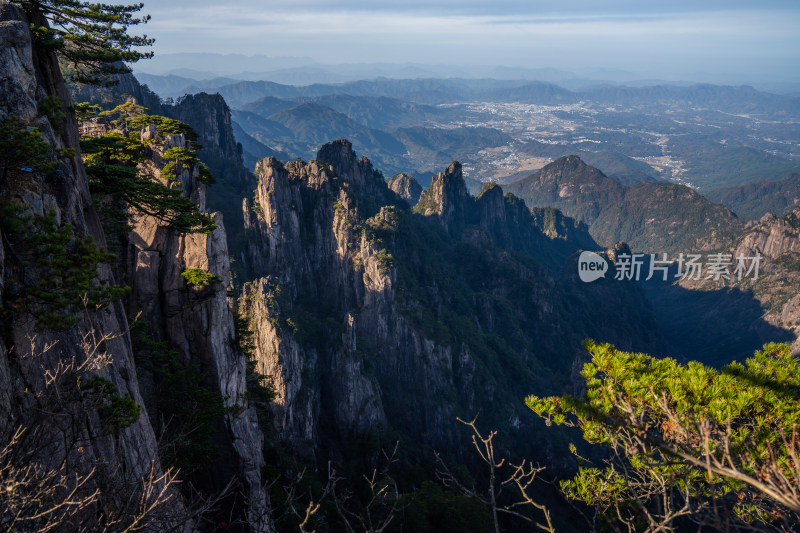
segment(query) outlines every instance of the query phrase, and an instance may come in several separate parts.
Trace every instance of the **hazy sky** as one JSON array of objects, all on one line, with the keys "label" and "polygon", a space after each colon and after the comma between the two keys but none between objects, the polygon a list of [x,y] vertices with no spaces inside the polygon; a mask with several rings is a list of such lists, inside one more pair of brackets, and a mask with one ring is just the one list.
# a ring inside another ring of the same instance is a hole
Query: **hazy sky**
[{"label": "hazy sky", "polygon": [[569,70],[608,68],[632,70],[650,76],[689,78],[694,72],[732,78],[777,81],[800,81],[800,0],[723,1],[681,0],[650,2],[643,0],[500,0],[484,1],[462,0],[396,1],[304,0],[280,1],[145,0],[144,12],[153,18],[142,30],[156,40],[155,53],[198,52],[261,54],[272,56],[306,56],[325,63],[400,62],[554,67]]}]

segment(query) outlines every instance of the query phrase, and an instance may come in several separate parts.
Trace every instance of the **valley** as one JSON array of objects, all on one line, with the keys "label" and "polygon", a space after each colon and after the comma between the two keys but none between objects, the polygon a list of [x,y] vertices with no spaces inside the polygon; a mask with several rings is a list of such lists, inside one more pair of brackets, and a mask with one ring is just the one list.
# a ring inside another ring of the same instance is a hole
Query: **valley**
[{"label": "valley", "polygon": [[[794,98],[763,94],[746,87],[717,87],[713,86],[624,88],[599,87],[575,93],[550,84],[520,85],[479,80],[384,80],[378,83],[354,82],[349,84],[301,87],[241,82],[218,88],[219,93],[235,102],[253,98],[234,109],[234,120],[248,133],[270,148],[286,150],[291,155],[309,158],[320,142],[291,117],[302,111],[302,116],[324,123],[332,110],[355,122],[343,130],[316,130],[320,135],[353,137],[355,147],[364,150],[387,175],[406,170],[420,175],[422,183],[438,168],[457,158],[463,163],[465,175],[472,182],[511,182],[563,155],[577,154],[607,173],[629,180],[662,180],[684,184],[701,191],[783,178],[800,168],[800,126],[795,115],[784,111],[798,106]],[[285,144],[288,136],[307,144]],[[247,86],[248,96],[240,95]]]},{"label": "valley", "polygon": [[[800,94],[774,94],[745,85],[665,81],[602,68],[586,79],[561,69],[371,63],[322,66],[309,58],[180,52],[160,74],[133,73],[125,64],[150,59],[151,38],[128,34],[142,5],[0,1],[0,531],[323,533],[442,533],[764,531],[800,533],[800,214]],[[224,25],[232,9],[197,2],[180,15],[181,41],[204,32],[195,12],[207,13],[225,42],[267,34],[275,47],[292,20],[303,21],[302,37],[345,57],[349,39],[331,22],[307,24],[323,6],[252,11],[253,20]],[[424,26],[442,42],[460,48],[473,36],[447,8],[449,24]],[[424,44],[416,28],[402,37],[403,51]],[[372,46],[386,28],[359,26]],[[331,15],[334,21],[366,16],[366,9]],[[663,15],[639,13],[636,31]],[[562,29],[576,23],[548,18],[544,26]],[[479,16],[472,28],[498,25]],[[520,30],[510,17],[501,32]],[[588,24],[607,25],[605,14]]]}]

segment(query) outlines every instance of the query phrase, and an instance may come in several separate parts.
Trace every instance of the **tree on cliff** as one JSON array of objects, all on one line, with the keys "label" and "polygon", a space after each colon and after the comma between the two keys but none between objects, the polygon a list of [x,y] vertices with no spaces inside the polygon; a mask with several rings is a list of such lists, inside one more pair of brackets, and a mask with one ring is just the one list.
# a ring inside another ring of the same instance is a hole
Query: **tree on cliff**
[{"label": "tree on cliff", "polygon": [[115,83],[112,78],[114,74],[131,72],[124,62],[135,62],[141,59],[152,57],[153,51],[143,52],[137,48],[150,46],[154,41],[145,35],[140,36],[128,35],[129,26],[145,23],[151,18],[147,15],[136,17],[136,13],[144,7],[142,3],[122,5],[88,2],[81,0],[15,0],[11,2],[20,6],[28,17],[37,43],[40,47],[52,49],[74,70],[73,75],[76,82],[107,85]]},{"label": "tree on cliff", "polygon": [[586,441],[608,446],[612,453],[604,465],[585,464],[574,478],[560,483],[568,498],[584,502],[595,511],[588,519],[593,528],[644,531],[671,531],[682,523],[691,522],[720,531],[798,531],[800,516],[800,363],[786,345],[769,344],[743,364],[733,363],[719,371],[693,361],[684,366],[673,360],[621,352],[608,345],[586,344],[592,358],[582,372],[587,388],[582,397],[527,398],[527,405],[548,422],[580,428]]}]

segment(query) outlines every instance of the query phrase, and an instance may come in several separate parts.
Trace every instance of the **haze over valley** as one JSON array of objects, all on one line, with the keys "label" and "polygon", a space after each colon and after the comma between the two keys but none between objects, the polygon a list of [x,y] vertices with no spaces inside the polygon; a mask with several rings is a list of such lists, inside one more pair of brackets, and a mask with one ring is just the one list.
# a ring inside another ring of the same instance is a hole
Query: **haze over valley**
[{"label": "haze over valley", "polygon": [[[292,86],[266,82],[234,82],[214,88],[232,107],[236,128],[269,148],[292,157],[310,157],[325,138],[345,137],[353,140],[355,148],[364,150],[388,176],[401,171],[417,174],[423,182],[440,167],[455,159],[461,160],[470,183],[494,181],[502,183],[514,181],[564,155],[577,154],[622,181],[663,180],[684,184],[702,191],[748,183],[781,179],[800,169],[800,125],[797,121],[798,98],[761,92],[745,86],[663,85],[636,87],[602,85],[575,91],[544,82],[454,79],[380,79],[344,83]],[[169,90],[168,77],[146,76],[151,86],[165,96],[199,89],[201,82],[185,79],[183,88]],[[250,153],[250,162],[266,153],[262,147],[261,153]]]}]

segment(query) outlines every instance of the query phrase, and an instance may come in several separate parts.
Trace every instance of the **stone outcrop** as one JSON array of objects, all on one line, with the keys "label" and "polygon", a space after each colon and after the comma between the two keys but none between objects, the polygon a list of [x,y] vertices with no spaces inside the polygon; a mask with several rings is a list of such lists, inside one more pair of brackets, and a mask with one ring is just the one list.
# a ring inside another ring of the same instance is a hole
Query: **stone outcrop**
[{"label": "stone outcrop", "polygon": [[[259,371],[272,376],[278,392],[275,421],[277,429],[297,442],[316,442],[319,412],[325,399],[320,397],[320,383],[308,381],[308,374],[324,372],[328,376],[325,387],[338,399],[327,407],[341,427],[364,431],[385,426],[386,418],[382,405],[380,388],[374,377],[370,377],[358,352],[380,344],[381,340],[363,331],[367,324],[381,323],[386,330],[398,327],[385,305],[392,292],[393,272],[382,263],[379,248],[369,241],[365,233],[359,237],[355,226],[359,213],[358,200],[353,191],[380,191],[387,199],[389,195],[381,177],[365,159],[358,160],[347,142],[342,141],[323,147],[316,161],[310,163],[294,162],[284,166],[273,158],[262,160],[256,169],[259,182],[253,206],[246,216],[250,232],[252,269],[267,274],[245,288],[246,312],[255,323]],[[278,317],[292,321],[292,312],[303,312],[300,302],[314,302],[326,305],[329,316],[308,318],[314,321],[329,319],[343,320],[343,329],[331,346],[301,345],[288,328],[280,328]]]},{"label": "stone outcrop", "polygon": [[199,159],[208,166],[216,181],[212,194],[207,200],[209,210],[221,212],[224,216],[231,256],[239,259],[243,251],[244,223],[241,207],[242,198],[248,197],[252,192],[256,184],[253,174],[244,167],[242,146],[235,140],[230,110],[224,99],[218,94],[199,93],[181,98],[176,105],[163,105],[163,114],[181,121],[191,126],[199,134],[198,143],[203,147],[198,154]]},{"label": "stone outcrop", "polygon": [[[41,449],[30,457],[47,468],[58,468],[62,461],[74,461],[76,471],[96,464],[93,485],[102,491],[94,512],[110,515],[121,509],[143,478],[162,473],[154,433],[145,409],[133,424],[117,433],[108,430],[96,408],[89,407],[69,424],[57,413],[48,416],[47,421],[32,419],[39,410],[59,407],[47,403],[46,373],[74,360],[79,364],[86,358],[81,347],[86,335],[112,336],[99,346],[108,356],[97,361],[95,374],[111,383],[120,396],[126,395],[143,407],[127,326],[126,314],[120,303],[116,302],[99,311],[89,310],[75,326],[59,331],[40,330],[31,315],[4,313],[0,345],[0,427],[4,432],[23,424]],[[90,236],[102,246],[105,239],[92,203],[85,172],[80,159],[75,120],[68,112],[62,123],[55,123],[38,113],[37,105],[49,96],[59,97],[67,110],[71,103],[54,55],[37,50],[33,45],[28,21],[22,11],[14,5],[0,2],[0,121],[14,115],[27,127],[37,129],[50,147],[50,159],[58,163],[56,170],[50,174],[12,172],[5,183],[0,183],[0,204],[21,206],[24,215],[42,215],[53,211],[57,226],[70,225],[78,239]],[[2,261],[2,301],[7,302],[15,293],[35,281],[34,274],[23,267],[7,235],[3,235],[0,257]],[[164,505],[163,529],[175,526],[170,517],[187,526],[192,524],[184,514],[181,499],[176,496]],[[112,282],[110,269],[100,267],[99,278]],[[73,157],[63,149],[75,150]]]},{"label": "stone outcrop", "polygon": [[793,353],[800,353],[800,295],[797,290],[800,279],[800,207],[796,207],[791,213],[779,218],[770,214],[764,215],[759,222],[751,224],[732,251],[732,257],[753,257],[759,254],[764,257],[759,278],[754,280],[748,278],[746,282],[766,310],[765,319],[775,326],[791,331],[794,337],[792,347]]},{"label": "stone outcrop", "polygon": [[745,234],[739,241],[734,250],[735,257],[741,254],[749,256],[759,253],[767,258],[776,259],[787,253],[800,253],[800,208],[796,208],[784,217],[777,217],[769,213],[763,216],[759,222],[749,225]]},{"label": "stone outcrop", "polygon": [[164,114],[190,125],[199,135],[198,143],[203,147],[199,155],[218,179],[228,183],[253,187],[252,175],[242,167],[242,148],[234,138],[230,109],[220,94],[197,93],[183,97],[173,106],[165,106]]},{"label": "stone outcrop", "polygon": [[415,211],[426,216],[436,215],[444,228],[451,233],[460,231],[466,224],[465,216],[467,212],[466,206],[470,203],[471,199],[466,187],[462,173],[462,165],[455,160],[442,172],[438,173],[415,207]]},{"label": "stone outcrop", "polygon": [[[223,457],[234,456],[233,464],[218,462],[211,468],[216,485],[213,490],[221,490],[234,472],[240,479],[248,506],[248,521],[255,532],[271,530],[267,497],[261,482],[263,434],[258,426],[256,414],[247,397],[246,378],[246,359],[237,352],[231,300],[227,294],[232,285],[226,233],[222,213],[211,213],[216,228],[209,234],[178,234],[165,223],[146,215],[136,217],[129,238],[129,253],[128,278],[133,290],[129,303],[129,314],[133,316],[141,312],[154,339],[167,345],[180,354],[185,364],[198,366],[210,378],[212,387],[220,392],[229,413],[225,417],[225,434],[218,439],[228,452]],[[164,152],[171,148],[191,148],[182,134],[162,137],[153,125],[141,131],[143,143],[152,148],[144,170],[167,186],[171,184],[160,175],[164,164]],[[174,186],[182,190],[183,194],[197,203],[201,212],[206,212],[206,185],[199,181],[198,167],[183,166]],[[188,269],[199,269],[216,277],[209,287],[192,289],[181,274]]]},{"label": "stone outcrop", "polygon": [[[766,342],[785,342],[791,344],[794,352],[800,352],[799,334],[797,318],[800,305],[797,288],[800,278],[800,210],[796,209],[781,219],[767,213],[760,221],[751,221],[731,245],[721,249],[724,274],[717,279],[707,270],[712,253],[700,254],[704,269],[698,280],[692,275],[680,279],[678,283],[657,284],[648,288],[653,305],[659,309],[665,331],[670,331],[674,354],[720,366],[735,359],[740,361],[749,357]],[[737,273],[739,257],[743,258],[743,268]],[[760,255],[760,262],[752,259]]]},{"label": "stone outcrop", "polygon": [[[4,440],[19,424],[27,427],[32,442],[26,442],[29,459],[52,469],[69,463],[70,472],[87,473],[95,469],[89,488],[98,488],[100,496],[86,518],[90,525],[101,516],[131,518],[143,480],[164,474],[152,420],[160,424],[169,414],[153,400],[152,376],[147,366],[139,367],[132,344],[127,317],[141,311],[155,340],[165,342],[183,361],[200,369],[209,387],[224,398],[226,413],[217,438],[223,457],[199,476],[203,477],[202,488],[214,492],[236,477],[235,489],[247,506],[242,517],[253,531],[272,531],[268,500],[261,481],[263,436],[246,392],[246,360],[237,353],[231,299],[227,292],[232,286],[225,227],[222,214],[212,213],[216,228],[212,233],[179,235],[152,217],[136,217],[122,259],[121,274],[132,288],[127,308],[118,300],[101,309],[88,308],[75,326],[53,331],[38,326],[36,317],[4,308],[0,338],[0,431]],[[49,159],[58,164],[53,172],[23,171],[13,168],[0,187],[0,206],[17,205],[22,217],[53,213],[56,227],[70,226],[76,239],[90,238],[102,247],[106,240],[89,191],[87,176],[80,158],[77,125],[71,112],[71,101],[54,55],[38,49],[32,42],[28,22],[19,8],[0,2],[0,121],[14,115],[29,130],[37,129],[49,147]],[[86,375],[104,379],[104,389],[121,398],[128,397],[141,411],[129,427],[110,417],[108,408],[83,401],[78,410],[64,411],[66,405],[54,405],[46,382],[59,365],[81,365],[85,359],[94,361]],[[19,235],[9,236],[3,219],[0,252],[0,300],[4,305],[37,281],[39,264],[19,257]],[[150,527],[154,530],[192,530],[196,527],[179,492],[170,488]],[[153,125],[141,133],[152,151],[141,169],[166,184],[160,176],[167,148],[188,148],[184,135],[161,136]],[[184,167],[176,182],[168,185],[179,188],[205,212],[205,185],[199,182],[197,168]],[[186,269],[197,268],[217,277],[211,287],[196,289],[189,287],[181,274]],[[62,121],[42,116],[37,108],[46,97],[59,97],[66,112]],[[95,283],[115,283],[110,267],[101,264]],[[98,345],[102,358],[87,359],[81,346],[88,340],[89,348]],[[144,97],[152,96],[131,77],[122,76]],[[161,108],[157,99],[145,103],[156,114]],[[216,133],[211,125],[206,140]],[[230,131],[230,123],[219,126]]]},{"label": "stone outcrop", "polygon": [[389,188],[399,196],[408,202],[408,204],[412,207],[416,205],[420,199],[424,191],[421,185],[411,176],[405,173],[398,173],[387,181]]},{"label": "stone outcrop", "polygon": [[[544,234],[536,218],[522,202],[490,187],[477,200],[468,194],[457,162],[438,175],[414,212],[393,193],[367,160],[358,158],[347,141],[338,141],[323,146],[312,162],[293,161],[285,165],[274,158],[263,159],[255,168],[259,183],[253,198],[243,201],[248,247],[245,259],[255,278],[245,287],[243,308],[256,332],[257,370],[272,377],[278,393],[274,408],[274,431],[300,451],[321,461],[351,455],[353,439],[395,432],[412,440],[417,451],[431,447],[460,454],[455,416],[470,417],[483,408],[500,428],[515,420],[518,438],[531,437],[533,429],[519,398],[533,391],[566,386],[570,366],[580,351],[580,341],[593,332],[627,347],[653,348],[659,342],[645,311],[632,305],[616,312],[625,324],[640,323],[627,331],[609,332],[607,324],[593,324],[584,311],[560,305],[563,290],[575,290],[577,283],[570,278],[562,280],[537,260],[560,267],[577,249],[551,221],[554,238]],[[597,313],[611,312],[620,295],[615,285],[597,289]],[[581,333],[558,333],[566,322]],[[641,296],[634,292],[626,297],[642,307]],[[500,336],[508,339],[509,346],[493,345]],[[521,262],[514,253],[537,259]]]}]

